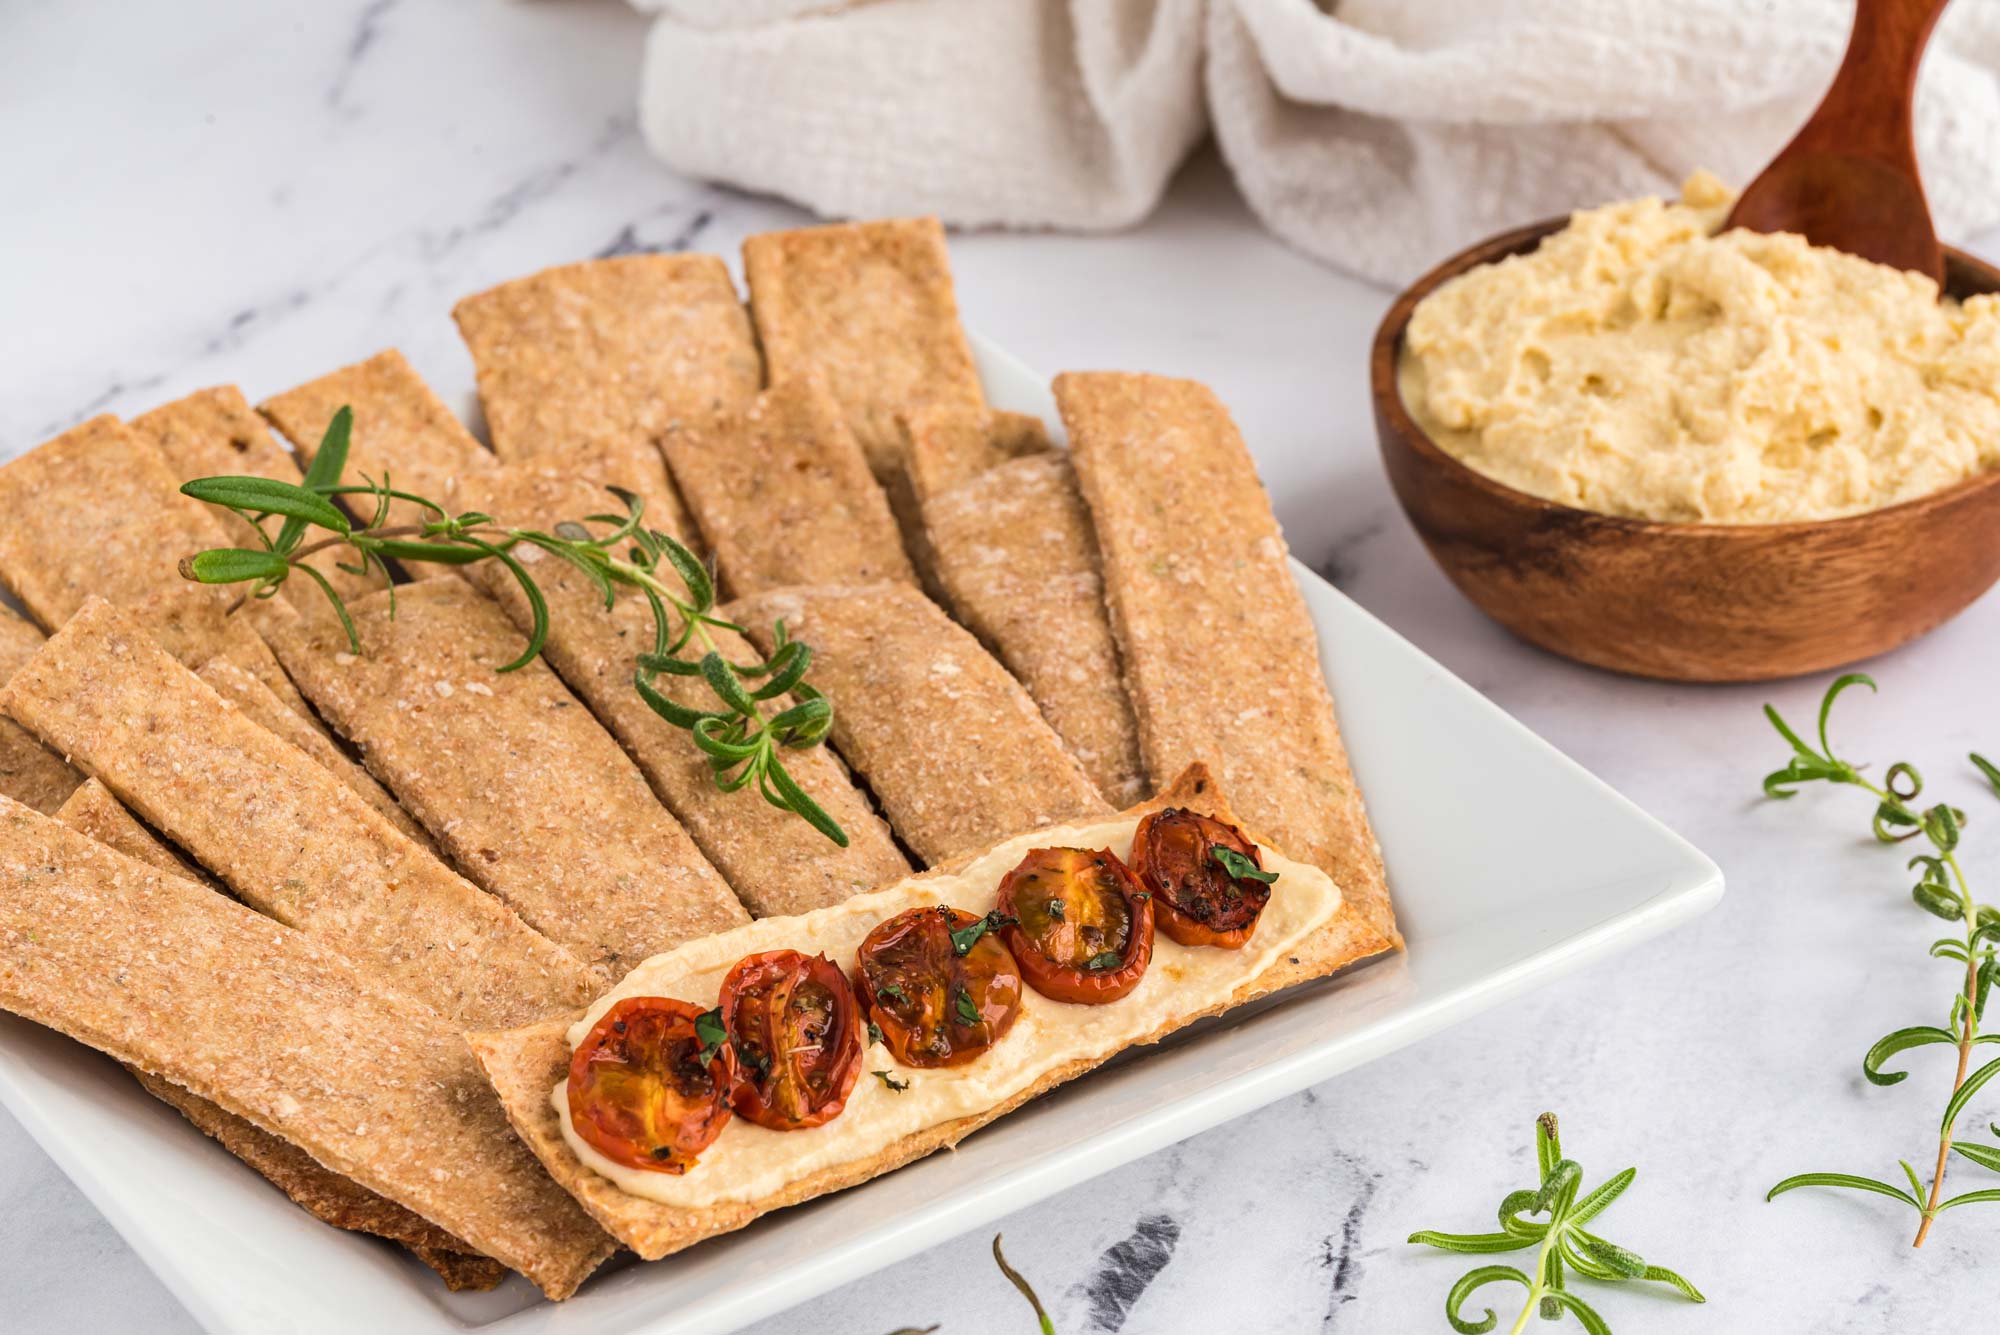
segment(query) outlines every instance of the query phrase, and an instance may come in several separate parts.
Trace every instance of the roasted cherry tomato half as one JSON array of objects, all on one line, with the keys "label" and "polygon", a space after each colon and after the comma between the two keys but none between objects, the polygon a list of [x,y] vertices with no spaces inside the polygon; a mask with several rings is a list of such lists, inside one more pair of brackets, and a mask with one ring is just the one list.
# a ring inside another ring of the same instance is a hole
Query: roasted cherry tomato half
[{"label": "roasted cherry tomato half", "polygon": [[1233,876],[1214,853],[1217,848],[1230,850],[1261,871],[1259,848],[1236,827],[1194,812],[1168,807],[1144,817],[1134,835],[1132,867],[1156,904],[1159,930],[1183,946],[1241,947],[1252,933],[1272,890],[1269,884],[1254,878]]},{"label": "roasted cherry tomato half", "polygon": [[987,920],[941,905],[905,911],[881,923],[867,935],[858,950],[859,991],[887,1046],[901,1064],[922,1068],[951,1067],[976,1058],[1004,1036],[1019,1014],[1022,982],[1019,963]]},{"label": "roasted cherry tomato half", "polygon": [[628,997],[617,1002],[599,1019],[571,1058],[567,1100],[573,1127],[586,1143],[614,1162],[632,1168],[680,1174],[692,1166],[731,1118],[728,1098],[736,1075],[728,1043],[706,1043],[696,1024],[706,1012],[689,1002],[653,997]]},{"label": "roasted cherry tomato half", "polygon": [[1151,959],[1154,927],[1152,900],[1129,868],[1108,850],[1035,848],[1000,881],[997,910],[1016,921],[1002,929],[1026,982],[1045,997],[1068,1003],[1103,1004],[1125,997],[1137,986]]},{"label": "roasted cherry tomato half", "polygon": [[738,1078],[730,1101],[736,1114],[767,1128],[781,1131],[819,1126],[840,1114],[860,1074],[864,1051],[863,1026],[851,984],[838,967],[823,956],[809,957],[789,949],[746,956],[729,971],[721,986],[719,1008],[735,1054]]}]

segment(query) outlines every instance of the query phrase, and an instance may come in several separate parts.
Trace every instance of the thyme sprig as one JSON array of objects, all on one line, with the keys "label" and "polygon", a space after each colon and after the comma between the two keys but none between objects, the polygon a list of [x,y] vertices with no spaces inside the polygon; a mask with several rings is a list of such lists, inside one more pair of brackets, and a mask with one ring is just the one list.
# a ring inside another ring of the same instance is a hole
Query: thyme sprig
[{"label": "thyme sprig", "polygon": [[[716,614],[716,584],[708,566],[673,536],[645,526],[643,498],[611,487],[623,510],[555,524],[553,532],[501,525],[482,511],[453,514],[432,499],[395,488],[388,476],[343,484],[354,414],[345,406],[335,413],[301,484],[259,477],[217,476],[187,482],[182,493],[234,512],[251,523],[262,548],[217,548],[181,560],[182,575],[206,584],[248,584],[250,597],[269,598],[300,573],[314,581],[328,598],[355,653],[362,649],[351,614],[337,590],[306,558],[332,548],[352,553],[338,568],[359,575],[380,574],[388,584],[391,617],[396,613],[389,563],[461,566],[490,561],[502,565],[520,588],[531,612],[531,628],[521,655],[497,670],[511,672],[533,662],[547,643],[551,622],[547,600],[517,553],[525,544],[580,570],[612,609],[621,589],[636,590],[649,604],[655,631],[652,648],[636,656],[633,686],[654,713],[693,736],[721,790],[732,792],[754,786],[768,804],[797,815],[839,846],[848,846],[847,834],[787,772],[781,753],[819,746],[832,726],[832,704],[804,680],[813,652],[776,621],[771,656],[751,664],[732,663],[718,648],[712,629],[744,630]],[[693,708],[674,701],[658,685],[661,675],[700,678],[719,707]],[[373,512],[357,527],[336,497],[368,498]],[[391,503],[400,500],[422,508],[421,522],[390,524]],[[265,526],[273,518],[283,520],[274,536]],[[325,535],[306,542],[312,529]]]},{"label": "thyme sprig", "polygon": [[[2000,1190],[1982,1189],[1944,1199],[1943,1186],[1951,1153],[2000,1172],[2000,1147],[1957,1141],[1955,1123],[1970,1100],[2000,1072],[2000,1057],[1973,1070],[1971,1059],[1977,1045],[2000,1043],[2000,1032],[1981,1033],[1983,1014],[1999,968],[1995,947],[2000,944],[2000,909],[1974,901],[1958,855],[1966,814],[1945,802],[1919,809],[1915,804],[1924,784],[1920,773],[1905,761],[1890,765],[1878,786],[1863,775],[1864,767],[1836,756],[1828,738],[1828,722],[1836,698],[1853,685],[1877,686],[1867,674],[1847,673],[1832,681],[1820,704],[1815,750],[1767,703],[1764,714],[1795,751],[1785,766],[1763,779],[1766,795],[1788,800],[1802,783],[1824,782],[1861,788],[1876,800],[1870,828],[1878,841],[1891,845],[1922,836],[1933,851],[1914,855],[1906,865],[1919,873],[1911,895],[1919,908],[1960,926],[1963,934],[1934,940],[1929,953],[1952,964],[1958,978],[1945,1025],[1915,1025],[1895,1030],[1877,1041],[1863,1058],[1863,1075],[1873,1084],[1889,1087],[1906,1079],[1908,1072],[1884,1070],[1885,1063],[1907,1050],[1930,1045],[1953,1045],[1957,1051],[1956,1074],[1940,1125],[1935,1167],[1927,1190],[1909,1161],[1899,1161],[1910,1189],[1874,1178],[1849,1173],[1813,1172],[1788,1177],[1771,1188],[1766,1200],[1799,1187],[1819,1186],[1873,1193],[1904,1201],[1921,1218],[1912,1246],[1921,1247],[1939,1213],[1962,1204],[2000,1201]],[[1971,762],[2000,796],[2000,770],[1975,753]]]},{"label": "thyme sprig", "polygon": [[[1495,1328],[1499,1317],[1491,1307],[1476,1321],[1462,1316],[1462,1308],[1474,1291],[1492,1282],[1511,1281],[1527,1289],[1525,1303],[1510,1330],[1516,1335],[1525,1330],[1533,1314],[1552,1321],[1571,1314],[1590,1335],[1609,1335],[1609,1327],[1596,1310],[1568,1288],[1568,1272],[1593,1280],[1615,1283],[1641,1279],[1666,1283],[1697,1304],[1707,1301],[1695,1286],[1675,1272],[1646,1262],[1637,1254],[1583,1228],[1634,1181],[1637,1168],[1629,1168],[1580,1196],[1582,1170],[1576,1162],[1562,1156],[1556,1115],[1543,1112],[1534,1125],[1540,1186],[1511,1192],[1499,1205],[1499,1233],[1455,1234],[1420,1230],[1407,1241],[1458,1253],[1487,1254],[1538,1248],[1532,1276],[1511,1265],[1497,1264],[1476,1267],[1453,1285],[1446,1299],[1446,1319],[1459,1335],[1480,1335]],[[1523,1216],[1546,1213],[1545,1223]]]}]

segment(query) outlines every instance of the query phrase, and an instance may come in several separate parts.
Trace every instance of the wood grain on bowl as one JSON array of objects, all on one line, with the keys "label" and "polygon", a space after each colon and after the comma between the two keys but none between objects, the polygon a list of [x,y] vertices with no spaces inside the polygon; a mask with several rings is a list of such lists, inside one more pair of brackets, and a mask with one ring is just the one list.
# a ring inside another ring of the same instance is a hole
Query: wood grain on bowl
[{"label": "wood grain on bowl", "polygon": [[[1415,422],[1399,394],[1396,371],[1405,330],[1417,303],[1444,282],[1478,265],[1529,251],[1566,222],[1557,218],[1502,234],[1455,256],[1417,281],[1387,312],[1372,346],[1370,376],[1380,447],[1392,487],[1420,537],[1452,582],[1487,614],[1529,642],[1575,661],[1637,675],[1683,681],[1767,680],[1821,671],[1893,649],[1956,615],[2000,578],[2000,472],[1990,472],[1922,498],[1871,512],[1829,520],[1759,525],[1677,524],[1596,514],[1527,495],[1488,478],[1439,448]],[[1948,248],[1945,289],[1956,297],[2000,291],[2000,269]]]}]

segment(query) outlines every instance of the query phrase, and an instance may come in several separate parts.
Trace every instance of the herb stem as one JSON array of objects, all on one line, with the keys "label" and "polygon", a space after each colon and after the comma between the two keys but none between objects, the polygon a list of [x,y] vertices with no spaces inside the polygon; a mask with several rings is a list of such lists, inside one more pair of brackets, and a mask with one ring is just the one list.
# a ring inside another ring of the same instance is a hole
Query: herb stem
[{"label": "herb stem", "polygon": [[[356,532],[352,537],[368,539],[393,538],[424,535],[426,530],[424,525],[401,525],[388,527],[367,529]],[[294,549],[289,558],[295,563],[320,551],[345,546],[357,545],[350,537],[334,536]],[[476,528],[466,531],[476,532]]]},{"label": "herb stem", "polygon": [[[1977,907],[1954,851],[1945,851],[1943,860],[1955,876],[1964,905],[1964,918],[1967,941],[1966,1002],[1960,1028],[1957,1069],[1953,1087],[1953,1096],[1964,1085],[1969,1071],[1972,1049],[1978,1030],[1977,1006],[1979,962],[1975,934],[1977,930]],[[1932,1185],[1912,1246],[1919,1249],[1923,1246],[1940,1205],[1956,1117],[1943,1124]]]},{"label": "herb stem", "polygon": [[1539,1306],[1546,1287],[1549,1251],[1560,1235],[1557,1229],[1551,1227],[1538,1250],[1530,1284],[1522,1310],[1510,1330],[1510,1335],[1522,1335]]}]

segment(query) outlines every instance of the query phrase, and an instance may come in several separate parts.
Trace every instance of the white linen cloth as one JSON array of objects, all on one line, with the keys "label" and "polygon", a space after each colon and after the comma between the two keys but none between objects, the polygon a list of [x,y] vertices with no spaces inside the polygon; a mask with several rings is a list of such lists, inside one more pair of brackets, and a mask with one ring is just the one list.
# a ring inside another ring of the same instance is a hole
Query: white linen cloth
[{"label": "white linen cloth", "polygon": [[[1400,284],[1451,252],[1500,229],[1620,197],[1674,193],[1689,171],[1705,165],[1740,187],[1808,115],[1844,50],[1852,0],[806,0],[633,0],[657,15],[647,45],[640,120],[653,151],[679,171],[789,198],[834,218],[934,212],[955,225],[1111,229],[1134,223],[1154,207],[1175,167],[1210,127],[1249,204],[1275,232],[1316,257],[1378,281]],[[1919,149],[1939,229],[1954,237],[2000,224],[2000,0],[1955,0],[1931,41],[1918,98]]]}]

